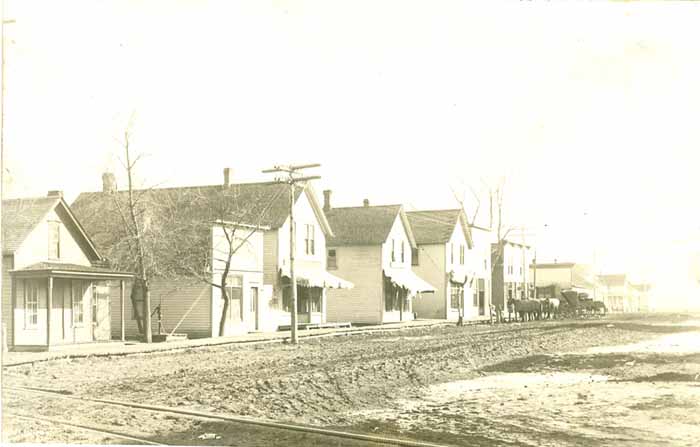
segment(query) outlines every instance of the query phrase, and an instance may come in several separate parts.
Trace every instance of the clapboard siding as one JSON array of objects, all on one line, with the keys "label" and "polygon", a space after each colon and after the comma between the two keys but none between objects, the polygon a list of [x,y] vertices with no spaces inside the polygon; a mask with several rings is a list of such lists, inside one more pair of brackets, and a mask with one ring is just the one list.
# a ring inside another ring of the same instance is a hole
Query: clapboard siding
[{"label": "clapboard siding", "polygon": [[447,299],[445,263],[446,255],[445,244],[427,244],[418,246],[418,265],[413,267],[413,271],[420,277],[436,288],[436,293],[425,293],[413,300],[413,307],[419,318],[436,319],[443,319],[447,318]]},{"label": "clapboard siding", "polygon": [[331,270],[332,274],[352,282],[355,287],[351,289],[328,289],[327,294],[327,320],[331,322],[380,323],[382,316],[382,284],[381,249],[379,245],[367,246],[330,247],[336,250],[337,270]]},{"label": "clapboard siding", "polygon": [[9,271],[13,269],[13,256],[3,256],[2,261],[2,315],[3,335],[7,337],[5,341],[7,347],[11,347],[14,343],[13,336],[14,330],[12,324],[12,286]]},{"label": "clapboard siding", "polygon": [[[150,289],[151,293],[151,312],[160,304],[163,321],[163,331],[168,334],[174,329],[182,317],[187,313],[185,318],[176,330],[177,333],[185,333],[191,338],[211,337],[211,287],[193,279],[173,280],[152,280]],[[119,338],[121,331],[119,285],[110,288],[111,316],[112,338]],[[131,285],[127,283],[125,290],[125,330],[127,338],[139,338],[138,326],[136,321],[133,317],[133,308],[130,297]],[[158,322],[155,314],[151,319],[153,334],[158,332]],[[188,312],[192,305],[192,311]],[[197,299],[197,303],[193,304]]]}]

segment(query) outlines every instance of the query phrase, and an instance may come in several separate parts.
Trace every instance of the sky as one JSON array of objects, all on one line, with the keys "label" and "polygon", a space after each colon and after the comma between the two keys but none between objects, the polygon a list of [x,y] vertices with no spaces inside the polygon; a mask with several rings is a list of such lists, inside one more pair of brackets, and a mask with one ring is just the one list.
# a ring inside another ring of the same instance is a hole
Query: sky
[{"label": "sky", "polygon": [[367,197],[372,204],[403,203],[409,210],[456,207],[455,196],[464,196],[468,214],[477,208],[470,187],[481,195],[479,223],[488,224],[488,188],[503,182],[505,220],[538,246],[538,260],[596,262],[604,272],[625,272],[650,280],[673,266],[700,251],[700,210],[698,206],[700,150],[700,6],[689,3],[566,3],[426,1],[250,1],[5,0],[6,38],[4,197],[37,196],[57,188],[71,201],[82,191],[99,191],[103,171],[115,172],[120,187],[125,186],[121,142],[128,129],[132,152],[145,155],[136,168],[141,187],[213,184],[222,182],[222,168],[231,167],[236,181],[273,179],[260,171],[279,163],[321,163],[315,190],[332,189],[334,206],[357,206]]}]

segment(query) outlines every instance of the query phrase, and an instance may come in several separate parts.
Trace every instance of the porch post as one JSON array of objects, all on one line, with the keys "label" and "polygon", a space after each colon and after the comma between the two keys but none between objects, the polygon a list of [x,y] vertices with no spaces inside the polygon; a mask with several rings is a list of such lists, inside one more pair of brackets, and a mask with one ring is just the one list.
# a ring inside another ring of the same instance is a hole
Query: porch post
[{"label": "porch post", "polygon": [[125,310],[125,282],[122,278],[120,281],[120,321],[121,337],[121,341],[124,342],[125,340],[125,314],[124,316]]},{"label": "porch post", "polygon": [[47,333],[46,340],[47,348],[51,345],[51,317],[52,309],[53,287],[53,277],[49,275],[47,286],[48,284],[47,297]]}]

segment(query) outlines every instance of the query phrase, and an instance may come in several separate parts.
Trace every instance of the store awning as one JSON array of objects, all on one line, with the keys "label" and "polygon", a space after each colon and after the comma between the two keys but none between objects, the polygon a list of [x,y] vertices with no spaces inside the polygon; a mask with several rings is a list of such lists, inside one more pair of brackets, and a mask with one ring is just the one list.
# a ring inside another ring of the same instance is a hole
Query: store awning
[{"label": "store awning", "polygon": [[[322,269],[310,269],[299,266],[295,266],[295,274],[297,285],[305,287],[318,287],[325,288],[350,289],[354,287],[354,284],[348,281],[331,274]],[[288,266],[282,268],[280,272],[281,276],[290,277]]]},{"label": "store awning", "polygon": [[435,292],[436,290],[434,287],[419,277],[410,269],[402,269],[388,268],[384,270],[384,274],[395,284],[401,287],[403,287],[409,290],[413,293],[424,292]]}]

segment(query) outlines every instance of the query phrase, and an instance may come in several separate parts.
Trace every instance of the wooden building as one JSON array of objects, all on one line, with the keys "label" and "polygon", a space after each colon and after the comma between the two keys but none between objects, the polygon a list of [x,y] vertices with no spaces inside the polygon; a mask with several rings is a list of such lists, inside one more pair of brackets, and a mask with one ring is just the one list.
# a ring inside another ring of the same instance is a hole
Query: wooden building
[{"label": "wooden building", "polygon": [[370,206],[368,201],[361,207],[332,208],[330,202],[331,191],[324,191],[324,212],[335,234],[327,242],[328,268],[339,276],[352,282],[355,287],[351,290],[330,290],[328,298],[328,321],[374,324],[414,320],[414,303],[422,293],[435,292],[435,288],[415,274],[411,268],[412,253],[417,247],[408,219],[401,205]]},{"label": "wooden building", "polygon": [[6,200],[2,200],[2,248],[3,262],[2,295],[2,318],[4,345],[13,350],[54,350],[67,345],[110,341],[112,331],[120,333],[125,324],[119,318],[112,320],[112,308],[122,306],[125,283],[133,275],[104,268],[103,259],[86,231],[58,191],[50,191],[47,197]]},{"label": "wooden building", "polygon": [[[203,229],[205,233],[201,239],[183,239],[175,232],[164,231],[162,235],[164,256],[172,256],[167,247],[175,247],[184,254],[189,250],[188,244],[206,244],[212,251],[212,259],[221,259],[221,247],[226,247],[224,225],[240,228],[234,234],[244,242],[242,249],[235,253],[228,276],[227,292],[232,298],[226,318],[224,336],[256,331],[273,331],[290,324],[291,290],[289,286],[289,185],[274,182],[244,183],[229,183],[229,170],[225,169],[223,184],[204,186],[150,189],[147,194],[151,202],[175,204],[175,212],[169,211],[164,221],[171,221],[174,227],[181,228],[212,212],[207,208],[230,200],[230,218],[218,219]],[[294,208],[296,226],[297,254],[295,262],[298,290],[299,323],[325,323],[326,289],[330,287],[351,287],[351,284],[329,274],[325,267],[325,238],[332,233],[310,185],[296,188]],[[219,287],[214,287],[193,273],[195,266],[155,277],[151,281],[151,312],[159,306],[162,331],[188,334],[189,338],[218,337],[223,302]],[[119,219],[106,219],[104,215],[115,216],[114,195],[125,195],[125,191],[117,192],[112,177],[103,183],[103,191],[81,194],[73,206],[93,234],[97,245],[108,247],[110,251],[119,251]],[[130,301],[127,306],[127,328],[129,336],[139,336],[134,307]],[[219,285],[223,266],[220,261],[211,271],[211,281]],[[159,327],[155,314],[151,325],[155,332]],[[159,214],[162,207],[152,206],[153,213]],[[151,215],[150,220],[157,223],[159,215]]]},{"label": "wooden building", "polygon": [[509,299],[521,299],[534,298],[535,292],[534,285],[530,278],[529,270],[534,258],[532,248],[528,245],[507,240],[500,242],[492,243],[492,303],[501,311],[505,310]]},{"label": "wooden building", "polygon": [[474,320],[480,317],[487,317],[486,282],[484,276],[477,278],[477,271],[483,273],[483,263],[474,246],[470,227],[462,210],[457,209],[416,211],[406,213],[416,240],[417,248],[412,257],[413,270],[435,287],[436,293],[426,295],[413,304],[418,317],[422,318],[456,320],[461,316],[467,320]]}]

